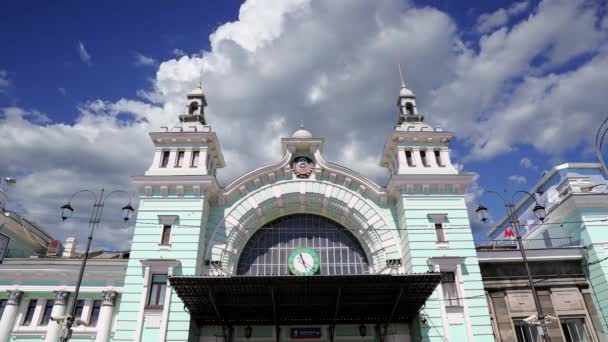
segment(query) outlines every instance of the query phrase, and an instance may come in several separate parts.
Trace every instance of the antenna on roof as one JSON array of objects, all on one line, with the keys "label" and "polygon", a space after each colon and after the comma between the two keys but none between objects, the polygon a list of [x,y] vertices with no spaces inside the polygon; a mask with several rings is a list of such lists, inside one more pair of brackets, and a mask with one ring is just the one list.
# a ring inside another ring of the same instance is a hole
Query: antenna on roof
[{"label": "antenna on roof", "polygon": [[398,66],[400,78],[402,87],[405,87],[404,79],[402,70],[400,62],[399,64],[398,62]]}]

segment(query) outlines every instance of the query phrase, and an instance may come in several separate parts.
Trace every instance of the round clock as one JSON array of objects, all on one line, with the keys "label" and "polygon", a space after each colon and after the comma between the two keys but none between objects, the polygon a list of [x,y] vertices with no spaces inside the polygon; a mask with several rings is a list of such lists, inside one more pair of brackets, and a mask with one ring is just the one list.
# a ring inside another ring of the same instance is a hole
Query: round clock
[{"label": "round clock", "polygon": [[317,254],[311,249],[307,248],[299,248],[292,252],[288,259],[288,266],[291,273],[295,275],[313,275],[318,271],[319,267],[319,258]]}]

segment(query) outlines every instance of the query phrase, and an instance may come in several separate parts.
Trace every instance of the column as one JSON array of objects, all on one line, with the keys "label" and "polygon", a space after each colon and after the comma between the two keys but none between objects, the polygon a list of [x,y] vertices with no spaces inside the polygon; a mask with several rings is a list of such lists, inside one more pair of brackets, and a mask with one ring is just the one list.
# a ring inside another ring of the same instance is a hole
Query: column
[{"label": "column", "polygon": [[0,320],[0,342],[7,342],[10,336],[15,319],[17,315],[20,302],[23,292],[16,290],[10,290],[6,292],[8,293],[7,303],[2,316]]},{"label": "column", "polygon": [[[69,292],[65,291],[54,291],[54,302],[53,307],[51,313],[52,318],[60,317],[65,315],[66,304],[69,296]],[[61,332],[62,327],[59,323],[52,319],[48,323],[47,329],[47,333],[45,338],[45,342],[56,342],[58,339]]]},{"label": "column", "polygon": [[409,166],[407,163],[405,148],[401,148],[398,148],[397,169],[395,173],[398,174],[402,174],[406,173]]},{"label": "column", "polygon": [[97,331],[96,342],[104,342],[109,341],[113,318],[115,298],[117,297],[117,292],[112,290],[102,291],[103,297],[103,302],[100,311],[97,324]]},{"label": "column", "polygon": [[420,148],[418,147],[414,147],[411,152],[413,161],[414,161],[414,166],[417,167],[424,167],[424,165],[423,165],[420,153]]}]

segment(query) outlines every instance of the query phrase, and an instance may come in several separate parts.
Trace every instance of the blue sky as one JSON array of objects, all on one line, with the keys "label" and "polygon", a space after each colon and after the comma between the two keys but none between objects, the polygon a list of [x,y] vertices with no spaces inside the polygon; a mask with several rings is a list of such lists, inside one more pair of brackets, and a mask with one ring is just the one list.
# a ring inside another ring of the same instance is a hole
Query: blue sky
[{"label": "blue sky", "polygon": [[[0,60],[0,133],[3,137],[1,174],[19,177],[19,186],[9,190],[12,208],[27,215],[61,238],[80,233],[77,223],[60,226],[55,208],[78,188],[129,188],[129,176],[143,173],[151,161],[151,146],[145,132],[175,122],[187,91],[197,83],[202,71],[209,104],[209,120],[219,136],[229,166],[219,174],[224,184],[243,172],[279,159],[278,140],[296,130],[301,119],[315,135],[326,137],[326,156],[385,185],[388,174],[377,165],[385,138],[398,116],[394,105],[399,85],[396,63],[403,63],[408,86],[418,95],[418,106],[429,122],[454,132],[453,161],[479,176],[471,189],[472,204],[483,189],[529,189],[545,170],[565,161],[595,161],[590,141],[606,107],[601,98],[608,89],[608,58],[606,1],[479,1],[463,3],[451,1],[322,1],[318,0],[254,1],[201,1],[128,3],[113,1],[87,3],[74,1],[26,3],[12,2],[1,4],[0,37],[4,47]],[[105,248],[126,247],[131,229],[109,224],[99,233],[98,246]],[[490,196],[485,201],[497,219],[504,211]],[[482,226],[473,225],[478,242],[484,239]]]}]

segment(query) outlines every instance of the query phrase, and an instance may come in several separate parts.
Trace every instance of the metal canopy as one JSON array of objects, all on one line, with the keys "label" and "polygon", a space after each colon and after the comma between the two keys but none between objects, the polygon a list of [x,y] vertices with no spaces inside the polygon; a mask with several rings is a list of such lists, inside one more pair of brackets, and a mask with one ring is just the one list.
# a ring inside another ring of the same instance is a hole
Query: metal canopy
[{"label": "metal canopy", "polygon": [[297,324],[380,323],[406,322],[415,317],[442,278],[438,272],[425,274],[389,275],[305,276],[170,276],[170,282],[192,316],[201,324],[209,324],[226,326],[246,324],[267,325]]}]

